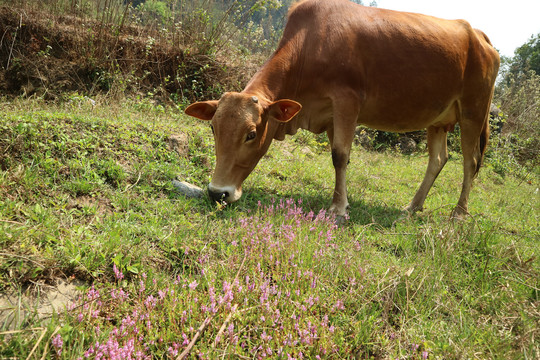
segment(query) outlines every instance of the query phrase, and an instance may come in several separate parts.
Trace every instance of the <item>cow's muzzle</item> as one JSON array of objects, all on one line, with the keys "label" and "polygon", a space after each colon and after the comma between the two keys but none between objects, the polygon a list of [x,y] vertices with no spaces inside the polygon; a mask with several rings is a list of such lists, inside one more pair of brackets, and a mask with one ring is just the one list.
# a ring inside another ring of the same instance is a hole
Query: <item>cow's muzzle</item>
[{"label": "cow's muzzle", "polygon": [[229,192],[225,191],[213,191],[209,186],[208,188],[208,192],[209,196],[213,201],[220,202],[226,201],[226,200],[229,196]]},{"label": "cow's muzzle", "polygon": [[211,182],[208,186],[208,193],[210,198],[214,201],[231,203],[235,202],[240,199],[241,195],[242,195],[242,191],[241,187],[227,186],[223,187],[219,186],[214,186]]}]

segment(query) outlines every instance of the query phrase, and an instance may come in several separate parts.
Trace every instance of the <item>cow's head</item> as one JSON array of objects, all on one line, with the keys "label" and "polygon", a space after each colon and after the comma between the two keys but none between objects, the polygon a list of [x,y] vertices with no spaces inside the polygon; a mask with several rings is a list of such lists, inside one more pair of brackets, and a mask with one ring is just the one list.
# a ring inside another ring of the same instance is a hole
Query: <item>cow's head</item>
[{"label": "cow's head", "polygon": [[208,191],[211,198],[217,201],[235,202],[242,196],[242,184],[268,149],[278,125],[289,121],[301,110],[301,104],[291,100],[280,100],[273,102],[267,102],[249,94],[232,92],[223,94],[220,100],[197,102],[188,106],[185,110],[186,114],[204,120],[210,121],[215,140],[216,166],[211,183],[208,186]]}]

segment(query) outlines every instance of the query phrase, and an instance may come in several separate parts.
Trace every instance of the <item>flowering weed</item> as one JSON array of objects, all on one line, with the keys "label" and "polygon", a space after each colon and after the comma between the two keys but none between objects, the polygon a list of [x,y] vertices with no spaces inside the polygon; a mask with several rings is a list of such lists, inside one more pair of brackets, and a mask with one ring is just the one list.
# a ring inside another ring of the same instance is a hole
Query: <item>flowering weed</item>
[{"label": "flowering weed", "polygon": [[[225,354],[259,358],[268,357],[299,358],[323,355],[352,353],[353,349],[342,340],[351,331],[343,327],[343,321],[354,309],[348,307],[334,285],[344,271],[356,280],[350,284],[350,292],[361,286],[356,279],[362,279],[365,274],[360,265],[355,272],[350,261],[334,268],[338,273],[327,273],[327,263],[339,261],[346,253],[335,244],[336,220],[323,210],[316,214],[302,210],[301,203],[290,199],[267,206],[260,205],[253,215],[238,220],[236,224],[232,224],[227,240],[230,251],[228,257],[204,262],[201,273],[192,275],[178,275],[171,283],[159,285],[156,280],[143,273],[128,284],[123,282],[124,274],[113,264],[116,282],[89,288],[85,295],[80,297],[64,317],[73,327],[72,341],[79,341],[83,334],[93,334],[80,358],[104,359],[151,358],[157,356],[174,357],[186,349],[202,324],[208,323],[193,352],[208,358]],[[60,352],[62,339],[55,347]]]}]

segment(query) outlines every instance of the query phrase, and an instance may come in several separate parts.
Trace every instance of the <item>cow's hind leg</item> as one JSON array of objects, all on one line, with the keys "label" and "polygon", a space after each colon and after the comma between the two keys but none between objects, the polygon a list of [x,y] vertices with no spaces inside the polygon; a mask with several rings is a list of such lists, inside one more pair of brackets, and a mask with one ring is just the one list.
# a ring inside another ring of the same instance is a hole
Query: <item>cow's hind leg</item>
[{"label": "cow's hind leg", "polygon": [[468,213],[468,200],[473,180],[477,175],[480,168],[483,157],[486,150],[489,136],[489,127],[487,118],[487,114],[484,114],[484,122],[477,122],[466,119],[460,122],[461,136],[461,142],[464,165],[464,170],[462,190],[458,203],[452,216],[459,217]]},{"label": "cow's hind leg", "polygon": [[431,126],[427,130],[427,141],[429,157],[427,170],[423,180],[411,203],[404,209],[410,213],[422,210],[424,202],[436,178],[448,160],[447,145],[447,133],[444,128]]}]

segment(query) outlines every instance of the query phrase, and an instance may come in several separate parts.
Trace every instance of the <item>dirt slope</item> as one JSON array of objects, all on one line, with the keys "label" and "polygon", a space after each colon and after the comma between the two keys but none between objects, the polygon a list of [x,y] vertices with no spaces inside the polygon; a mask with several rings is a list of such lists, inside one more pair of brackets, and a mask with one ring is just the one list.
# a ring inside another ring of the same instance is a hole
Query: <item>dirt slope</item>
[{"label": "dirt slope", "polygon": [[71,16],[55,17],[34,10],[0,7],[0,92],[7,95],[24,96],[38,95],[54,99],[64,92],[75,91],[90,94],[97,92],[146,93],[150,91],[166,97],[175,93],[177,99],[191,101],[197,98],[215,96],[224,87],[230,89],[245,81],[246,71],[239,71],[235,65],[206,55],[196,54],[172,44],[172,40],[146,28],[134,26],[117,26]]}]

